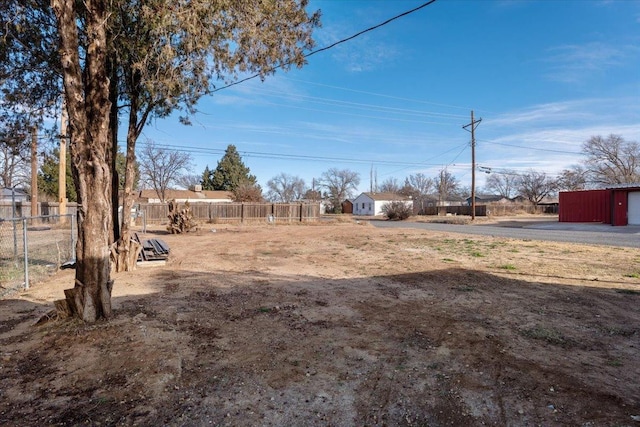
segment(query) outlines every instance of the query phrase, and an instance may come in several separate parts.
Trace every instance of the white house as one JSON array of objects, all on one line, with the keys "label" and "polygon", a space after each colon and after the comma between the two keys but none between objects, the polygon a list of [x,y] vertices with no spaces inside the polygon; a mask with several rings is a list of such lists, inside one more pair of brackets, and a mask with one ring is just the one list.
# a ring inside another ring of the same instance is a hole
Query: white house
[{"label": "white house", "polygon": [[353,204],[353,215],[367,215],[369,216],[382,215],[382,207],[386,204],[395,201],[403,201],[408,206],[413,207],[413,202],[411,199],[404,196],[392,193],[376,193],[366,192],[359,195],[359,196],[352,200]]}]

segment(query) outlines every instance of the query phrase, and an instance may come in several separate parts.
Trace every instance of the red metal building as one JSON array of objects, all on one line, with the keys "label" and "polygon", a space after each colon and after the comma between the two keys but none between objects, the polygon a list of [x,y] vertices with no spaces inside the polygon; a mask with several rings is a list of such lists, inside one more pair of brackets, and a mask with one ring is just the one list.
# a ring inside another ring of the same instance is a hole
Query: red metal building
[{"label": "red metal building", "polygon": [[590,190],[566,192],[559,192],[559,222],[598,222],[616,226],[633,225],[640,225],[640,184],[631,184],[629,185],[622,185],[600,190]]}]

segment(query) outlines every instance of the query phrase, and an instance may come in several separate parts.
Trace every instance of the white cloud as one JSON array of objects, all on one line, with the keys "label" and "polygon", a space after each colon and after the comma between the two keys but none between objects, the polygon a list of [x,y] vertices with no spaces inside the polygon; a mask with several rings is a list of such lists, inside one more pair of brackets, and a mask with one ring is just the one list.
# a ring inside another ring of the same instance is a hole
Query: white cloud
[{"label": "white cloud", "polygon": [[[399,56],[399,47],[388,42],[375,33],[361,35],[344,43],[335,46],[328,52],[340,68],[352,73],[366,72],[378,69]],[[385,19],[376,8],[367,8],[355,11],[359,19],[349,22],[335,22],[327,25],[315,33],[318,48],[326,47],[343,39],[359,32],[369,25],[374,25]]]},{"label": "white cloud", "polygon": [[568,120],[586,119],[590,118],[592,114],[589,105],[595,101],[589,100],[581,100],[579,101],[569,101],[541,104],[537,105],[518,111],[510,112],[499,115],[495,118],[490,118],[484,121],[486,125],[498,127],[503,126],[518,126],[525,125],[529,126],[542,123],[547,124],[561,122],[565,122]]},{"label": "white cloud", "polygon": [[375,42],[368,37],[362,35],[361,39],[352,40],[347,44],[336,46],[332,55],[333,59],[342,67],[346,70],[353,73],[373,71],[393,61],[399,56],[398,49],[394,46],[385,42]]},{"label": "white cloud", "polygon": [[613,67],[617,67],[623,65],[630,57],[637,56],[640,50],[637,46],[629,45],[616,46],[600,42],[592,42],[581,45],[575,44],[558,46],[548,49],[550,55],[545,61],[551,63],[551,70],[547,73],[547,77],[552,80],[568,83],[574,83],[581,82],[594,73],[599,73]]},{"label": "white cloud", "polygon": [[485,115],[483,125],[495,129],[521,128],[522,129],[559,127],[564,128],[570,128],[590,126],[597,124],[606,124],[610,127],[624,126],[628,123],[640,123],[640,106],[635,97],[619,98],[591,98],[556,102],[534,105],[530,107],[497,115],[493,117],[490,113]]},{"label": "white cloud", "polygon": [[479,147],[480,164],[487,166],[519,170],[534,169],[554,174],[582,161],[582,144],[592,136],[599,135],[619,134],[628,140],[640,141],[640,108],[635,98],[610,98],[602,99],[592,98],[583,100],[575,100],[537,105],[521,110],[509,112],[484,121],[477,135]]},{"label": "white cloud", "polygon": [[[256,78],[214,93],[212,96],[203,97],[199,104],[199,110],[206,114],[207,110],[211,108],[208,104],[209,99],[214,105],[235,106],[245,106],[268,105],[271,94],[279,94],[286,93],[292,96],[301,96],[306,93],[299,89],[296,85],[285,78],[282,78],[285,73],[284,71],[277,71],[275,75],[266,76],[264,81]],[[243,76],[238,79],[245,78]]]}]

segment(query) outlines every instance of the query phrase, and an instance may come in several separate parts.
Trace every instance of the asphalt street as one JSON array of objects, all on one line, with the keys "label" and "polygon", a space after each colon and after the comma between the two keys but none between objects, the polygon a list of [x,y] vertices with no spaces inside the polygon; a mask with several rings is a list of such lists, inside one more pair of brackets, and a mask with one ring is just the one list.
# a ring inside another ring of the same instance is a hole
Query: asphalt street
[{"label": "asphalt street", "polygon": [[480,235],[527,240],[537,240],[600,245],[640,248],[640,226],[626,226],[614,227],[610,225],[586,223],[575,223],[543,222],[521,226],[515,226],[485,225],[481,224],[467,225],[396,221],[370,220],[372,225],[383,228],[414,228],[433,231],[457,233],[469,235]]}]

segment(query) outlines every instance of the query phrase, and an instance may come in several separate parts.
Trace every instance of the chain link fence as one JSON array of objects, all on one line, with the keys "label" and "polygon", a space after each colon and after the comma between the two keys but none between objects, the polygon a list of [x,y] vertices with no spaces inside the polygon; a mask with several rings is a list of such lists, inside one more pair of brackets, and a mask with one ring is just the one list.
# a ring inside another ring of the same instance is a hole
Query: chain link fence
[{"label": "chain link fence", "polygon": [[46,216],[0,219],[0,297],[13,293],[20,289],[28,289],[30,285],[39,281],[56,272],[63,263],[75,260],[75,245],[77,237],[77,233],[74,215]]}]

